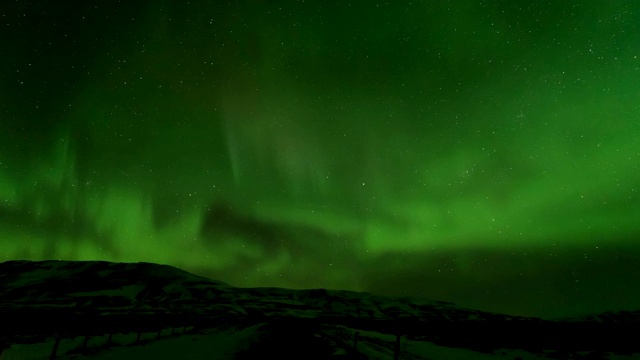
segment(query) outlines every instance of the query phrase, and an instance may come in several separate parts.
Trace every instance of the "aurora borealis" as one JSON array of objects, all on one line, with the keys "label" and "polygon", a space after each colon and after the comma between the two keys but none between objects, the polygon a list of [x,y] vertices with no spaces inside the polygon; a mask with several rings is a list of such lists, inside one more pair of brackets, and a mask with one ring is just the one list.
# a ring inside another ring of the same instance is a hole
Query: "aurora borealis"
[{"label": "aurora borealis", "polygon": [[484,310],[539,316],[559,316],[594,311],[640,308],[640,3],[630,1],[587,2],[429,1],[154,1],[106,2],[92,1],[2,1],[0,9],[0,260],[31,259],[146,261],[169,264],[237,286],[321,287],[434,298]]}]

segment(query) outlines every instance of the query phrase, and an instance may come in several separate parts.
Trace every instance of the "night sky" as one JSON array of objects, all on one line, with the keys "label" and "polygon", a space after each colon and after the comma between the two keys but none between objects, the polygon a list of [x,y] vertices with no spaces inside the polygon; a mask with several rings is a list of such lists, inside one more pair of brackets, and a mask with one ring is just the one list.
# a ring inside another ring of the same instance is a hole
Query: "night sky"
[{"label": "night sky", "polygon": [[640,2],[636,1],[352,1],[168,1],[28,1],[0,1],[0,259],[146,261],[168,264],[238,286],[347,289],[385,295],[420,296],[484,310],[547,317],[617,309],[640,309]]}]

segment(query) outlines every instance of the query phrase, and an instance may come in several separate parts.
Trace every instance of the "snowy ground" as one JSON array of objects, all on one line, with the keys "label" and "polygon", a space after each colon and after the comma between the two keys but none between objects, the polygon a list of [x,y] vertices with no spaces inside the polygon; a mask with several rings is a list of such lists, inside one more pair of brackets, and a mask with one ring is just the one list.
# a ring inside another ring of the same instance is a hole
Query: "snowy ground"
[{"label": "snowy ground", "polygon": [[[290,329],[288,333],[276,334],[268,324],[259,324],[240,329],[209,330],[198,334],[193,333],[171,336],[169,330],[165,330],[160,339],[156,339],[157,334],[151,333],[143,334],[141,344],[135,344],[137,334],[117,335],[112,338],[115,345],[108,349],[104,348],[107,340],[106,336],[91,338],[88,344],[89,353],[81,354],[76,351],[82,344],[83,338],[65,339],[61,342],[57,358],[63,360],[77,359],[106,360],[172,359],[189,360],[225,360],[251,358],[266,351],[284,351],[287,343],[293,341],[297,342],[296,334],[308,335],[326,346],[328,352],[335,356],[353,354],[353,342],[355,331],[359,332],[357,350],[368,359],[393,359],[396,336],[369,331],[358,330],[342,326],[323,326],[305,334],[306,329]],[[585,352],[573,354],[565,354],[549,351],[533,354],[523,350],[501,349],[490,354],[461,348],[451,348],[424,341],[414,341],[401,337],[400,359],[472,360],[499,359],[509,360],[566,359],[609,359],[613,360],[640,359],[640,353],[627,356],[608,353],[600,354]],[[48,360],[54,343],[52,340],[43,343],[14,345],[0,356],[0,360]],[[269,349],[260,348],[252,350],[259,344],[269,344]],[[283,353],[282,358],[290,358],[291,353]]]},{"label": "snowy ground", "polygon": [[[247,348],[252,337],[258,326],[252,326],[241,330],[231,329],[220,331],[213,330],[200,334],[189,334],[170,336],[170,330],[165,330],[164,335],[157,339],[157,334],[151,333],[144,333],[139,344],[135,344],[137,334],[114,335],[112,341],[117,344],[107,349],[102,346],[108,341],[106,336],[91,338],[88,344],[89,352],[85,355],[73,351],[81,346],[84,338],[65,339],[61,342],[57,354],[57,359],[64,360],[70,359],[115,360],[144,359],[221,360],[234,359],[236,353]],[[44,343],[14,345],[0,356],[0,360],[48,360],[55,341],[51,340]]]},{"label": "snowy ground", "polygon": [[[589,352],[582,352],[575,354],[560,354],[553,351],[546,351],[541,354],[533,354],[524,350],[500,349],[490,354],[483,353],[463,348],[453,348],[436,345],[430,342],[422,341],[412,341],[401,337],[401,344],[400,359],[466,360],[480,360],[497,359],[512,360],[516,359],[527,360],[550,359],[600,359],[621,360],[640,359],[640,353],[629,356],[618,355],[609,353],[600,354],[605,357],[596,357],[597,354]],[[396,336],[369,331],[365,331],[339,326],[332,332],[335,336],[343,338],[350,338],[351,343],[356,330],[359,334],[358,350],[372,360],[382,360],[393,359]]]}]

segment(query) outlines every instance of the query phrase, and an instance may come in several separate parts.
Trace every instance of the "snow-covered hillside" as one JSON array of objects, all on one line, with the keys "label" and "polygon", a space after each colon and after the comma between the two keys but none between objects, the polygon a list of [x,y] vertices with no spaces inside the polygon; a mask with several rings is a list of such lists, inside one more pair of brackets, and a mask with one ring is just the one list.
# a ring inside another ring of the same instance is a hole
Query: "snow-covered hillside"
[{"label": "snow-covered hillside", "polygon": [[[169,343],[178,348],[186,345],[185,336],[192,336],[198,341],[225,344],[228,353],[239,358],[254,358],[259,353],[272,353],[282,358],[320,358],[337,357],[360,358],[387,358],[397,351],[405,358],[517,358],[521,359],[571,355],[605,359],[632,354],[640,349],[632,334],[619,325],[638,325],[637,317],[628,317],[626,323],[619,320],[625,313],[605,314],[589,319],[553,322],[466,309],[447,302],[405,297],[392,298],[357,292],[319,289],[297,290],[274,288],[239,288],[192,274],[170,266],[147,263],[116,263],[97,261],[9,261],[0,264],[0,348],[6,348],[1,358],[37,358],[42,355],[26,355],[25,349],[53,348],[57,337],[60,350],[53,351],[63,358],[68,350],[77,350],[69,355],[127,359],[145,348],[152,353]],[[185,328],[194,330],[190,335],[181,335]],[[83,338],[84,344],[73,344]]]},{"label": "snow-covered hillside", "polygon": [[518,319],[513,317],[460,308],[451,303],[415,298],[392,298],[363,293],[320,289],[298,290],[275,288],[237,288],[224,283],[197,276],[170,266],[147,263],[116,263],[100,261],[8,261],[0,264],[0,306],[38,307],[42,308],[53,307],[79,310],[88,309],[92,312],[123,313],[156,309],[177,311],[185,313],[193,312],[226,315],[252,315],[314,317],[323,316],[341,316],[371,319],[386,319],[409,318],[428,320],[463,320]]}]

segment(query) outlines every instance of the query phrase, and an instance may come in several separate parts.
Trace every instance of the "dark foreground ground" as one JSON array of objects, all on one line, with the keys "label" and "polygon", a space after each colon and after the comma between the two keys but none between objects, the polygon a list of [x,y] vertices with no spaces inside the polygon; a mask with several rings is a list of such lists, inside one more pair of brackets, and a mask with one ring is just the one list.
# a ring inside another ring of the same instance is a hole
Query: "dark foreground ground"
[{"label": "dark foreground ground", "polygon": [[[235,359],[255,359],[268,358],[291,359],[327,359],[331,358],[360,359],[367,357],[360,353],[354,339],[355,331],[370,331],[405,340],[428,342],[443,347],[468,349],[485,354],[493,354],[505,349],[517,349],[536,354],[552,351],[556,354],[555,358],[578,358],[566,354],[589,353],[591,359],[607,359],[607,353],[627,354],[640,353],[639,323],[628,323],[524,321],[417,321],[412,319],[394,320],[368,320],[339,317],[314,318],[218,317],[169,315],[165,314],[124,314],[118,315],[62,313],[53,309],[4,309],[0,314],[0,348],[7,348],[13,344],[43,342],[56,337],[67,338],[87,336],[95,337],[110,334],[167,332],[187,326],[195,334],[209,329],[232,328],[240,329],[258,325],[257,331],[248,341],[251,345],[235,354]],[[348,328],[350,332],[339,336],[333,329],[339,327]],[[383,346],[392,355],[394,351],[394,344],[388,341]]]}]

